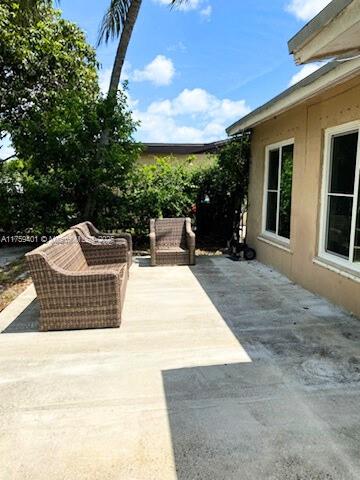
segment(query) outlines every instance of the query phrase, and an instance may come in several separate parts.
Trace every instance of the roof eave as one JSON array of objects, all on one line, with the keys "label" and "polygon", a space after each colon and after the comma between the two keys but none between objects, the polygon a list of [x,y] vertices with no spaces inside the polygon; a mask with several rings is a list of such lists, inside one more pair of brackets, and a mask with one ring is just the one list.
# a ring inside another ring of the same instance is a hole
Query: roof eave
[{"label": "roof eave", "polygon": [[354,76],[360,69],[360,59],[340,63],[336,61],[328,63],[318,70],[295,85],[286,90],[279,95],[228,127],[226,131],[228,135],[234,135],[242,131],[250,129],[298,105],[303,103],[314,96]]},{"label": "roof eave", "polygon": [[330,4],[325,7],[321,12],[310,21],[293,37],[288,42],[289,53],[295,55],[297,51],[310,41],[335,18],[349,5],[354,1],[352,0],[333,0]]}]

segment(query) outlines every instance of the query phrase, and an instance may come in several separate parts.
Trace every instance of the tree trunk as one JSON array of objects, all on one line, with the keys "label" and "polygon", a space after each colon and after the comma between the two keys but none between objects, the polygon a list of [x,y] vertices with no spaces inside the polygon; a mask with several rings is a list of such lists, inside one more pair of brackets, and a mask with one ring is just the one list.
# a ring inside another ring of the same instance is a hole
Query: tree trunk
[{"label": "tree trunk", "polygon": [[117,50],[112,72],[108,94],[108,96],[116,94],[118,90],[123,66],[125,58],[132,34],[140,9],[143,0],[132,0],[128,13],[127,18],[122,31]]},{"label": "tree trunk", "polygon": [[[132,0],[128,13],[120,38],[116,54],[112,72],[108,94],[108,98],[115,97],[118,91],[123,65],[132,34],[140,9],[143,0]],[[96,202],[94,196],[94,192],[89,192],[85,207],[84,216],[86,220],[92,219],[96,209]],[[105,127],[101,135],[99,142],[98,157],[102,155],[103,148],[108,144],[110,134],[109,129]],[[113,106],[115,109],[115,100]]]}]

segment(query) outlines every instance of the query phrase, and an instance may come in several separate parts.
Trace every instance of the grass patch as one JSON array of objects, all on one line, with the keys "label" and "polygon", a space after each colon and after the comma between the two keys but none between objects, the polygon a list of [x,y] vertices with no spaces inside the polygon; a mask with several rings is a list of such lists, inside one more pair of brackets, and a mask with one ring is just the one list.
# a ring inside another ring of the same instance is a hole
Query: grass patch
[{"label": "grass patch", "polygon": [[28,272],[25,258],[21,258],[4,267],[0,267],[0,312],[23,291],[31,282],[31,280]]}]

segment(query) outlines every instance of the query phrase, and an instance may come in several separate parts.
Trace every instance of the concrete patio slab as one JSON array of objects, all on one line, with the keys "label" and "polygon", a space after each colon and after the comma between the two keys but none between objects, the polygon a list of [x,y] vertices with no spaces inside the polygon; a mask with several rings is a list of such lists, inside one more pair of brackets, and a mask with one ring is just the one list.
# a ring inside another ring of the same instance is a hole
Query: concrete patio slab
[{"label": "concrete patio slab", "polygon": [[84,479],[175,480],[283,480],[360,479],[360,347],[360,321],[295,285],[279,274],[257,263],[233,262],[224,257],[201,257],[196,267],[149,267],[146,259],[137,259],[130,276],[122,326],[117,329],[41,333],[37,331],[38,307],[32,285],[0,314],[0,480]]}]

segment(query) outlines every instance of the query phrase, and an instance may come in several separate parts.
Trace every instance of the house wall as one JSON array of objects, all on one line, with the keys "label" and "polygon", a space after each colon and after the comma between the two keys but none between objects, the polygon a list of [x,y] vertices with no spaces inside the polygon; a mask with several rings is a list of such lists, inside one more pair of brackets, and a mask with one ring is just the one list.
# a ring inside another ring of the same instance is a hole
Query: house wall
[{"label": "house wall", "polygon": [[[352,276],[348,278],[313,262],[318,254],[318,245],[324,145],[324,133],[325,129],[360,119],[360,78],[349,81],[340,87],[333,88],[326,93],[311,100],[307,103],[262,124],[254,129],[252,141],[252,161],[250,175],[249,198],[248,243],[256,248],[259,260],[275,268],[297,283],[360,316],[360,277]],[[265,235],[262,235],[262,221],[265,157],[265,146],[291,138],[295,138],[292,205],[292,220],[290,246],[265,244]]]}]

